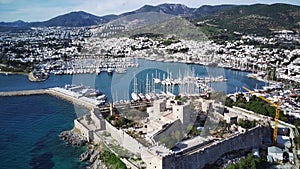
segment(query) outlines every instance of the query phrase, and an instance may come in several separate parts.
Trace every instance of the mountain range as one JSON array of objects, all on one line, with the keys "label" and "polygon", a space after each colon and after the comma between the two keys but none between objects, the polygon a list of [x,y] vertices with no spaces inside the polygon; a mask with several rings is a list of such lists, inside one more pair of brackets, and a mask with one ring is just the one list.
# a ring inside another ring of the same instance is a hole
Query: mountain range
[{"label": "mountain range", "polygon": [[253,33],[254,32],[265,32],[271,29],[295,29],[300,30],[300,8],[299,6],[284,4],[276,4],[268,5],[264,4],[244,5],[219,5],[213,6],[205,5],[198,8],[190,8],[182,4],[161,4],[156,6],[146,5],[136,10],[118,15],[97,16],[81,11],[73,12],[58,16],[43,22],[26,22],[22,21],[10,22],[0,22],[0,28],[4,28],[9,29],[9,28],[44,27],[56,26],[73,27],[90,26],[95,25],[104,24],[122,17],[149,12],[157,12],[159,13],[177,16],[181,16],[195,23],[195,24],[200,21],[204,21],[208,25],[212,25],[219,29],[227,29],[232,31],[247,32]]},{"label": "mountain range", "polygon": [[291,5],[287,4],[273,4],[269,5],[261,4],[256,4],[252,5],[245,5],[237,6],[228,10],[224,10],[211,15],[196,19],[196,21],[201,21],[206,23],[206,25],[212,25],[217,28],[226,29],[232,32],[248,33],[255,34],[259,34],[264,35],[272,32],[272,30],[286,29],[291,30],[300,31],[300,6]]},{"label": "mountain range", "polygon": [[121,17],[128,16],[134,14],[149,12],[157,12],[171,15],[187,17],[188,18],[196,18],[205,16],[213,14],[229,8],[233,7],[233,5],[227,5],[209,6],[205,5],[198,8],[190,8],[184,5],[180,4],[163,4],[155,6],[146,5],[134,11],[129,12],[118,15],[97,16],[81,11],[73,12],[58,16],[46,21],[40,22],[26,22],[22,21],[10,22],[0,22],[0,26],[13,27],[42,27],[59,26],[72,27],[89,26],[94,25],[103,24]]}]

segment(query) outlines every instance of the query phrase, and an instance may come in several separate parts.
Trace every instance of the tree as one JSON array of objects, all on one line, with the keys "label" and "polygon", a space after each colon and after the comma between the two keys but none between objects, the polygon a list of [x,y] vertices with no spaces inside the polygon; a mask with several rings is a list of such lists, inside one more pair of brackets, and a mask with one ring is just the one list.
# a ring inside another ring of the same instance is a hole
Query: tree
[{"label": "tree", "polygon": [[250,168],[252,169],[256,169],[257,168],[256,163],[256,161],[255,160],[251,160],[250,164]]},{"label": "tree", "polygon": [[244,128],[248,129],[256,126],[256,121],[254,120],[255,121],[246,120],[248,119],[245,120],[241,119],[238,121],[238,125]]},{"label": "tree", "polygon": [[297,118],[295,119],[293,124],[298,127],[300,126],[300,119]]},{"label": "tree", "polygon": [[236,168],[241,169],[264,169],[269,167],[269,166],[268,162],[259,158],[254,158],[252,154],[250,153],[249,153],[246,158],[241,159],[239,163],[235,164],[233,164],[227,167],[227,169],[238,169]]},{"label": "tree", "polygon": [[229,97],[227,97],[225,101],[225,106],[230,107],[232,107],[234,103],[234,101]]}]

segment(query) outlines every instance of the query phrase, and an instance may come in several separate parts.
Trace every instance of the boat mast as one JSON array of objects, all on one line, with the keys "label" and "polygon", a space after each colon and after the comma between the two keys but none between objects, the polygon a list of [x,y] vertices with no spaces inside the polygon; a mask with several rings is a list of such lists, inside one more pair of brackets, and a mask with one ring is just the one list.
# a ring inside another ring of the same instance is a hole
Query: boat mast
[{"label": "boat mast", "polygon": [[136,79],[137,81],[136,76],[134,71],[134,78],[133,91],[135,93],[137,93],[137,84]]},{"label": "boat mast", "polygon": [[150,86],[148,74],[147,72],[146,79],[146,90],[145,88],[146,92],[145,90],[146,94],[148,94],[150,93]]}]

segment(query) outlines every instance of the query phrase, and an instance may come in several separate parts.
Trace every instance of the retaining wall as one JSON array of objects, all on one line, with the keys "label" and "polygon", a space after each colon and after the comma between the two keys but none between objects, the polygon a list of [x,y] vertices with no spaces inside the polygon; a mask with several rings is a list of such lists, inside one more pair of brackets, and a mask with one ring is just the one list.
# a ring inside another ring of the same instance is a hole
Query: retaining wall
[{"label": "retaining wall", "polygon": [[79,119],[75,119],[74,122],[74,127],[80,130],[82,136],[84,136],[87,140],[89,142],[93,140],[94,139],[93,135],[93,131],[91,131],[81,123],[77,120]]},{"label": "retaining wall", "polygon": [[120,129],[118,129],[111,125],[109,122],[105,121],[106,130],[110,133],[113,138],[117,140],[120,144],[120,145],[126,149],[127,149],[136,154],[141,154],[141,150],[142,151],[146,148],[143,145],[129,135],[124,131]]},{"label": "retaining wall", "polygon": [[231,152],[235,150],[246,149],[257,147],[259,147],[262,145],[263,137],[264,133],[268,131],[265,127],[259,126],[255,128],[250,130],[246,132],[225,140],[218,141],[211,144],[196,151],[192,152],[176,157],[175,163],[176,169],[198,169],[202,168],[207,164],[212,164],[224,154],[227,153]]}]

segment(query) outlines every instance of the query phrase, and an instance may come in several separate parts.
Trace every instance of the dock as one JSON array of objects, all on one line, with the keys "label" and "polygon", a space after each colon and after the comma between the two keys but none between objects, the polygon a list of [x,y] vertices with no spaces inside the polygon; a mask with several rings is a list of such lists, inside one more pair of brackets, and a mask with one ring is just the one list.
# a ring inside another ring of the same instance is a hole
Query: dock
[{"label": "dock", "polygon": [[[85,98],[87,97],[80,96],[77,94],[64,89],[59,87],[53,87],[55,88],[40,89],[30,90],[10,91],[4,92],[0,92],[0,97],[20,96],[40,95],[50,95],[69,102],[76,105],[84,107],[90,110],[97,108],[98,110],[103,111],[109,111],[109,107],[107,104],[99,106],[97,106],[95,102],[94,103],[92,99]],[[141,106],[146,106],[152,103],[148,102],[144,102],[135,105],[131,105],[131,108],[137,108]],[[121,108],[121,109],[127,106],[127,104],[115,104],[114,106],[117,108]]]},{"label": "dock", "polygon": [[86,100],[82,97],[77,97],[69,93],[67,93],[63,90],[60,90],[63,88],[56,87],[54,88],[41,89],[29,90],[11,91],[4,92],[0,92],[0,97],[19,96],[39,95],[45,95],[45,94],[49,95],[54,96],[63,100],[65,100],[72,103],[76,105],[82,106],[90,110],[94,108],[97,108],[96,104],[93,104],[93,103]]},{"label": "dock", "polygon": [[47,89],[38,89],[36,90],[28,90],[16,91],[0,92],[0,96],[4,97],[7,96],[23,96],[32,95],[47,94]]}]

